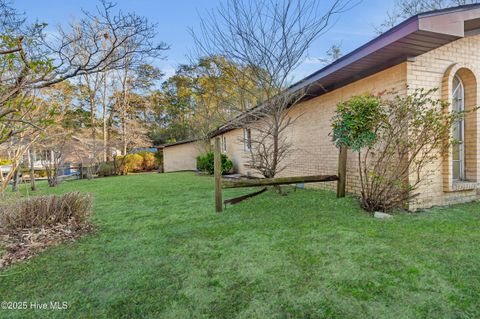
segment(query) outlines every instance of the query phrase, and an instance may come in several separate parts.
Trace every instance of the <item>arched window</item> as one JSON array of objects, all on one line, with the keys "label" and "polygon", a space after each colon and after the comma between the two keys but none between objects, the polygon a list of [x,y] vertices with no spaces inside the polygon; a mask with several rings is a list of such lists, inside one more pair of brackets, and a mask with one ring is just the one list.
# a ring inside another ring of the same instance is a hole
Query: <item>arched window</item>
[{"label": "arched window", "polygon": [[[465,180],[465,144],[464,137],[465,127],[465,123],[464,118],[456,122],[453,127],[453,138],[455,142],[453,146],[452,158],[453,172],[453,180]],[[465,92],[463,83],[459,76],[455,75],[453,79],[452,92],[452,111],[465,111]]]}]

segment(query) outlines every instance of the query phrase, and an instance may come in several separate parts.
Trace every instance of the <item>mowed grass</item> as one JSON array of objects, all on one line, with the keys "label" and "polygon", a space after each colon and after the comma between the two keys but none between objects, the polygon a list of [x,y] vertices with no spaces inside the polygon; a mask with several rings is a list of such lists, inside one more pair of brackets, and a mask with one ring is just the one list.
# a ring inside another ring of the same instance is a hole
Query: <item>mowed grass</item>
[{"label": "mowed grass", "polygon": [[[66,244],[48,249],[28,262],[18,264],[0,272],[0,301],[68,302],[68,310],[0,310],[0,318],[315,318],[480,318],[480,204],[476,203],[434,209],[418,214],[401,214],[390,220],[374,219],[362,212],[354,198],[336,199],[333,192],[318,190],[298,190],[284,197],[268,192],[231,207],[222,214],[214,214],[213,179],[189,173],[171,173],[126,176],[64,183],[56,189],[50,189],[43,185],[41,193],[61,193],[74,190],[95,194],[95,213],[93,220],[99,231],[72,244]],[[225,191],[225,198],[247,193],[249,189]]]}]

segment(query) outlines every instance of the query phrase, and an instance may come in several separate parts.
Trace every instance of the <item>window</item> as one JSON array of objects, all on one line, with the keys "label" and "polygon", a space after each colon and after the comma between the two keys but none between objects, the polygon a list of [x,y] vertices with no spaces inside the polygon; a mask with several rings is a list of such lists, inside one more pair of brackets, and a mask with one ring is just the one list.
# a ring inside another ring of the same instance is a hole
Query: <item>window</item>
[{"label": "window", "polygon": [[248,152],[251,151],[251,130],[249,129],[244,129],[244,151]]},{"label": "window", "polygon": [[[454,124],[452,133],[455,143],[453,144],[452,157],[453,180],[465,180],[465,146],[464,139],[465,123],[464,119],[460,119]],[[452,92],[452,111],[464,111],[465,107],[464,90],[464,86],[462,81],[457,74],[453,79]]]},{"label": "window", "polygon": [[226,152],[227,148],[226,137],[224,136],[222,136],[222,141],[221,146],[222,152]]}]

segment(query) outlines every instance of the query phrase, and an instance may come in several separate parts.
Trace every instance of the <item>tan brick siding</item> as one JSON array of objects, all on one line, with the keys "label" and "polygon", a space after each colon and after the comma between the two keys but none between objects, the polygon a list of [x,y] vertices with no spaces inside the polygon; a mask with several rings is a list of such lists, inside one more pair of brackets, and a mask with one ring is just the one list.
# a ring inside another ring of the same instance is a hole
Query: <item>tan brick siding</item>
[{"label": "tan brick siding", "polygon": [[[331,131],[330,122],[337,104],[355,95],[366,93],[377,93],[387,90],[394,90],[401,94],[406,94],[407,83],[410,91],[416,88],[439,88],[437,98],[442,98],[442,83],[447,69],[454,63],[475,66],[471,68],[480,69],[480,35],[461,39],[417,57],[415,61],[403,63],[298,105],[290,110],[292,117],[301,116],[290,129],[288,133],[294,146],[294,153],[287,159],[288,167],[278,176],[292,176],[322,174],[336,174],[338,165],[338,151],[333,144],[329,135]],[[477,123],[480,123],[479,112],[467,115],[466,124],[467,143],[466,141],[467,174],[475,179],[474,183],[466,186],[467,190],[453,190],[465,188],[465,185],[453,186],[447,193],[444,188],[444,181],[449,173],[444,170],[445,163],[442,159],[427,168],[428,174],[427,180],[419,189],[420,196],[410,204],[410,210],[469,201],[480,198],[476,190],[470,186],[477,184],[480,170],[480,162],[478,154],[480,137],[480,130]],[[227,155],[233,160],[236,171],[243,174],[253,174],[246,165],[248,154],[244,151],[243,138],[243,129],[237,129],[224,134],[227,140]],[[360,189],[357,164],[357,154],[349,151],[347,167],[347,192],[358,194]],[[478,97],[478,82],[476,88],[467,88],[466,95]],[[335,183],[325,183],[314,186],[335,188]]]},{"label": "tan brick siding", "polygon": [[[406,92],[406,62],[398,65],[318,97],[297,105],[290,110],[293,119],[299,117],[294,124],[290,127],[288,132],[293,148],[292,155],[286,159],[287,168],[277,176],[293,176],[323,174],[337,174],[338,166],[338,151],[332,142],[330,134],[331,130],[330,121],[334,113],[335,108],[338,103],[346,100],[352,96],[367,93],[377,93],[387,90],[395,90],[400,93]],[[249,157],[244,150],[243,140],[243,129],[236,129],[223,134],[227,139],[227,154],[233,161],[237,172],[244,174],[253,174],[246,165]],[[347,191],[354,193],[359,193],[358,173],[356,157],[357,153],[349,153],[347,167]],[[321,187],[335,188],[337,183],[320,183],[314,186]]]},{"label": "tan brick siding", "polygon": [[205,152],[205,147],[204,143],[200,142],[190,142],[182,144],[165,147],[163,150],[164,172],[169,172],[191,170],[196,170],[196,157],[200,154]]},{"label": "tan brick siding", "polygon": [[[453,75],[446,77],[446,73],[452,68],[459,69],[459,75],[465,83],[466,95],[466,108],[472,108],[472,104],[479,105],[478,101],[472,101],[478,97],[478,71],[480,67],[480,35],[460,39],[417,57],[414,62],[407,62],[407,79],[410,91],[416,88],[439,88],[435,98],[449,99],[451,93],[448,89]],[[451,171],[447,156],[438,160],[428,168],[428,177],[419,189],[419,197],[409,205],[411,209],[423,208],[438,205],[445,205],[474,200],[479,198],[475,189],[456,191],[451,179]],[[469,179],[472,189],[478,182],[478,173],[480,162],[478,157],[479,143],[479,111],[468,114],[465,121],[466,157],[467,178]],[[473,87],[467,74],[462,74],[462,68],[471,70],[472,77],[477,77],[477,82]]]}]

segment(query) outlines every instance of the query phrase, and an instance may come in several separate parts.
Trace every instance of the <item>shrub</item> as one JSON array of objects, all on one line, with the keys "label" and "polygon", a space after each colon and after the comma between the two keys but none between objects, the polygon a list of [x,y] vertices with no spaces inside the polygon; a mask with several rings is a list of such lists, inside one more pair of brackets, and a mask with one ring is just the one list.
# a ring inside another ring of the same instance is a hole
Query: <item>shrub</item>
[{"label": "shrub", "polygon": [[115,160],[116,162],[115,164],[117,168],[118,173],[125,175],[129,173],[130,172],[137,172],[142,170],[143,161],[143,157],[141,155],[135,154],[128,154],[125,156],[116,156]]},{"label": "shrub", "polygon": [[[204,171],[210,174],[214,174],[214,154],[213,152],[209,152],[205,154],[205,155],[197,157],[197,168],[202,171]],[[221,160],[222,174],[225,174],[229,172],[233,167],[233,163],[230,159],[229,160],[227,155],[223,154],[221,154]]]},{"label": "shrub", "polygon": [[161,151],[154,153],[155,159],[158,167],[161,167],[163,162],[163,152],[159,152]]},{"label": "shrub", "polygon": [[12,164],[12,161],[8,159],[1,159],[0,157],[0,166],[4,165],[8,165]]},{"label": "shrub", "polygon": [[334,141],[339,146],[345,146],[357,152],[361,191],[361,203],[363,208],[369,212],[378,211],[391,211],[395,209],[404,207],[409,201],[417,196],[415,192],[421,182],[431,173],[430,164],[438,159],[445,147],[450,145],[450,133],[454,123],[464,116],[464,112],[448,112],[446,103],[431,97],[436,90],[418,89],[406,96],[400,95],[388,99],[383,97],[355,97],[344,103],[339,104],[332,124]]},{"label": "shrub", "polygon": [[126,155],[126,164],[129,172],[137,172],[142,170],[143,161],[143,157],[141,155],[135,154],[130,154]]},{"label": "shrub", "polygon": [[37,176],[42,178],[47,176],[47,172],[44,170],[39,170],[41,171],[37,171],[35,172]]},{"label": "shrub", "polygon": [[66,223],[73,220],[79,223],[83,223],[91,212],[92,206],[92,196],[75,192],[71,192],[63,195],[36,196],[28,198],[13,199],[0,204],[0,227],[11,229],[33,228],[38,227],[52,226],[61,223]]},{"label": "shrub", "polygon": [[120,175],[125,175],[128,173],[127,168],[125,164],[126,158],[125,160],[125,156],[119,155],[115,156],[115,157],[113,162],[115,170],[115,174]]},{"label": "shrub", "polygon": [[377,134],[376,129],[383,115],[380,98],[372,95],[364,95],[362,96],[355,96],[348,100],[337,105],[336,113],[332,120],[332,131],[333,139],[337,147],[344,146],[357,152],[362,148],[371,146],[377,141]]},{"label": "shrub", "polygon": [[98,168],[98,174],[100,177],[104,177],[111,176],[115,175],[115,168],[113,163],[109,162],[103,162],[105,163],[101,163]]},{"label": "shrub", "polygon": [[142,167],[143,170],[148,171],[155,170],[158,166],[157,167],[157,162],[155,157],[155,153],[151,152],[139,152],[138,155],[142,156],[143,160]]}]

